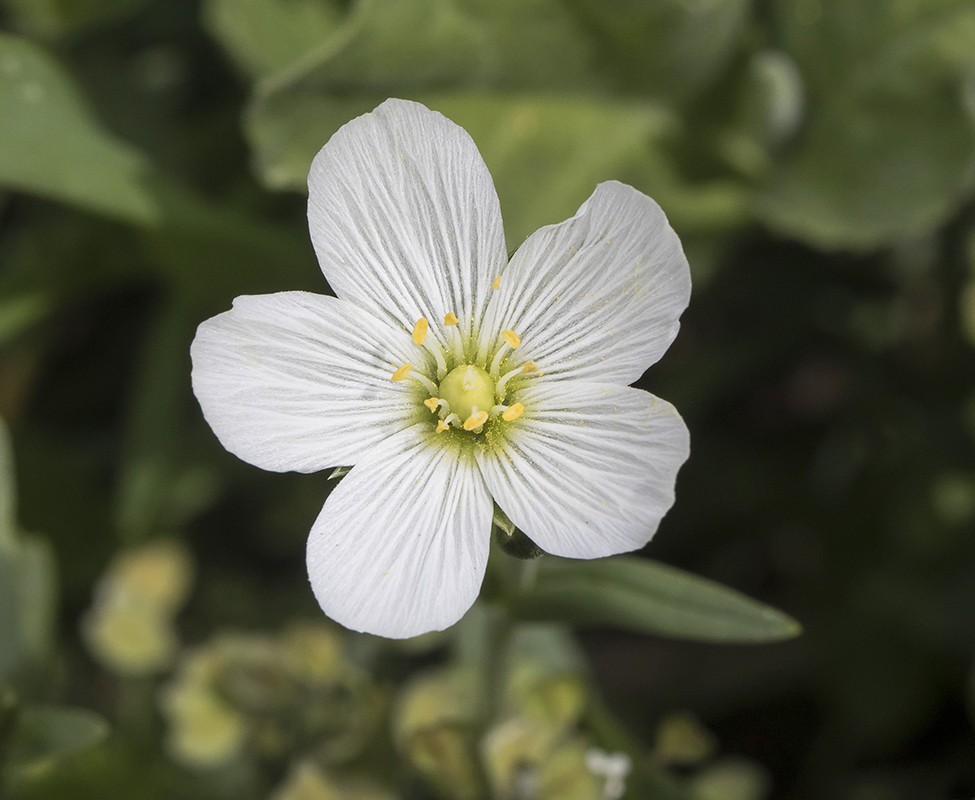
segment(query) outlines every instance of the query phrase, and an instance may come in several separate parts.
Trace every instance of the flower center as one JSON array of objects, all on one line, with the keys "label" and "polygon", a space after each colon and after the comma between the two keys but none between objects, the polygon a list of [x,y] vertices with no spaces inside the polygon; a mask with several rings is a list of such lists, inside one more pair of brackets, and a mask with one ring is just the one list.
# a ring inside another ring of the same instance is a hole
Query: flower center
[{"label": "flower center", "polygon": [[457,328],[459,320],[452,312],[444,316],[444,326],[449,331],[450,345],[444,350],[428,338],[429,322],[426,318],[419,318],[412,331],[413,344],[433,355],[437,368],[436,375],[428,376],[415,369],[410,361],[396,367],[391,377],[392,382],[415,381],[428,392],[429,396],[423,403],[435,417],[437,434],[453,427],[480,434],[488,420],[498,418],[506,422],[513,422],[524,413],[524,406],[519,401],[507,406],[508,383],[516,376],[538,372],[538,367],[530,361],[502,373],[501,368],[509,353],[520,348],[521,338],[512,330],[502,331],[489,368],[466,362],[464,345]]},{"label": "flower center", "polygon": [[465,364],[452,369],[442,380],[439,387],[439,397],[446,400],[452,413],[456,413],[462,420],[466,420],[477,411],[490,412],[495,404],[495,382],[485,370],[475,365]]}]

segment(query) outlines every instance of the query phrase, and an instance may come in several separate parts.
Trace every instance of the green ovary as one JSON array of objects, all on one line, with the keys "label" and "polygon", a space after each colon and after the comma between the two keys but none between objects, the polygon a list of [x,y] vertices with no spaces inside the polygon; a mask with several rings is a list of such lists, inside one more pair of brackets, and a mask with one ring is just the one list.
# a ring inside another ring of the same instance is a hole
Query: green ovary
[{"label": "green ovary", "polygon": [[474,365],[461,365],[450,371],[442,380],[439,387],[439,396],[449,404],[450,412],[457,415],[462,421],[469,418],[475,406],[479,411],[490,412],[495,404],[494,394],[495,388],[494,381],[486,371]]}]

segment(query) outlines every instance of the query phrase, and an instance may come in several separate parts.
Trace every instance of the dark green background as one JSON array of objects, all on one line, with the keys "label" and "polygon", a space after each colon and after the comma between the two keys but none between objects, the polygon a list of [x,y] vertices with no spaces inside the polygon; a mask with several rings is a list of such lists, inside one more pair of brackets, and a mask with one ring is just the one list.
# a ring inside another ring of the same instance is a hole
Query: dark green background
[{"label": "dark green background", "polygon": [[[659,200],[685,244],[696,286],[676,344],[638,385],[675,403],[692,431],[692,454],[678,481],[677,500],[647,554],[719,581],[789,612],[806,626],[799,640],[763,646],[688,644],[599,628],[582,634],[600,692],[620,718],[648,742],[663,712],[695,709],[729,752],[750,756],[770,770],[775,798],[839,800],[961,800],[975,795],[975,447],[975,203],[975,3],[953,0],[285,0],[6,0],[0,3],[0,133],[0,413],[14,432],[21,527],[50,537],[60,571],[59,655],[32,692],[115,718],[118,686],[84,651],[76,631],[96,581],[117,549],[163,534],[182,536],[199,562],[198,586],[180,627],[189,643],[227,627],[269,628],[317,610],[304,578],[303,542],[328,488],[325,476],[272,475],[240,463],[220,448],[190,395],[188,347],[196,325],[240,294],[295,289],[327,291],[307,239],[303,188],[309,160],[337,127],[391,95],[420,100],[470,131],[497,182],[511,251],[536,227],[569,217],[599,181],[620,178]],[[109,749],[71,767],[70,790],[92,797],[168,797],[165,761]]]}]

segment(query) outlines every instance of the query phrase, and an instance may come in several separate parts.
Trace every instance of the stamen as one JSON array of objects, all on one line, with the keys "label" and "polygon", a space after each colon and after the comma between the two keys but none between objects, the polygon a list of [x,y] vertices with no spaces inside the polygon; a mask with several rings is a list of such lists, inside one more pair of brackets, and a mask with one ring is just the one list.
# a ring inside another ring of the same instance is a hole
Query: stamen
[{"label": "stamen", "polygon": [[413,373],[410,377],[416,380],[422,384],[433,397],[439,389],[431,380],[421,373]]},{"label": "stamen", "polygon": [[516,403],[506,409],[502,414],[502,419],[509,422],[514,420],[521,416],[524,411],[524,407],[522,403]]},{"label": "stamen", "polygon": [[437,362],[438,370],[438,380],[443,378],[447,371],[447,367],[445,358],[438,345],[434,342],[427,346],[427,350],[433,354]]},{"label": "stamen", "polygon": [[428,321],[425,317],[421,317],[416,323],[412,332],[412,338],[415,344],[419,345],[423,345],[427,335],[428,327]]},{"label": "stamen", "polygon": [[411,363],[407,362],[395,370],[392,376],[391,380],[395,382],[402,381],[408,377],[411,369]]},{"label": "stamen", "polygon": [[490,372],[491,376],[496,378],[499,372],[501,362],[508,349],[517,349],[521,343],[520,337],[512,330],[509,329],[502,331],[501,336],[503,340],[503,344],[498,349],[493,359]]},{"label": "stamen", "polygon": [[411,374],[412,363],[407,362],[395,370],[391,378],[392,381],[397,382],[402,381],[409,377],[421,383],[429,392],[433,397],[437,392],[437,387],[431,380],[421,373],[415,373]]},{"label": "stamen", "polygon": [[442,421],[445,427],[452,424],[456,425],[460,425],[461,421],[458,415],[451,413],[446,416]]},{"label": "stamen", "polygon": [[534,362],[528,362],[520,367],[510,371],[503,376],[496,384],[495,389],[495,394],[499,399],[503,399],[506,385],[511,378],[519,374],[536,372],[538,368]]},{"label": "stamen", "polygon": [[488,420],[489,416],[488,412],[477,410],[476,407],[472,410],[471,416],[462,424],[465,431],[472,431],[482,426]]},{"label": "stamen", "polygon": [[439,420],[437,424],[436,431],[437,433],[441,433],[449,428],[449,426],[445,420]]},{"label": "stamen", "polygon": [[507,342],[503,342],[497,351],[492,361],[490,372],[490,374],[496,381],[500,370],[500,365],[503,358],[509,349]]},{"label": "stamen", "polygon": [[439,407],[440,401],[437,397],[431,397],[423,401],[424,404],[431,412],[436,413]]},{"label": "stamen", "polygon": [[455,357],[458,360],[463,360],[463,341],[458,327],[456,327],[459,323],[459,318],[452,312],[448,312],[444,318],[444,325],[452,329],[450,336],[453,344]]},{"label": "stamen", "polygon": [[492,289],[497,290],[501,289],[500,288],[500,276],[501,278],[500,274],[494,281],[492,284]]}]

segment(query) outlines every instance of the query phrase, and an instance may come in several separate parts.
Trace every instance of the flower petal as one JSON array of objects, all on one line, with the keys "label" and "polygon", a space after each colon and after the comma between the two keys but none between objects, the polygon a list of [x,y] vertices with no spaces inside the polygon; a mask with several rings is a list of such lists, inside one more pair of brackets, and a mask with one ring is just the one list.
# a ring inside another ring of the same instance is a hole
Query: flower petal
[{"label": "flower petal", "polygon": [[495,423],[484,447],[476,451],[478,466],[495,500],[513,522],[547,552],[566,557],[595,558],[638,549],[647,543],[674,500],[675,475],[689,454],[689,433],[674,406],[644,391],[622,386],[563,382],[533,384],[517,394],[526,411],[512,423]]},{"label": "flower petal", "polygon": [[201,323],[191,347],[193,389],[206,419],[225,448],[243,460],[267,470],[313,472],[329,466],[355,464],[363,452],[392,433],[413,424],[418,409],[417,389],[412,382],[395,383],[390,379],[395,367],[418,355],[409,338],[380,319],[340,299],[303,292],[290,292],[237,298],[231,310]]},{"label": "flower petal", "polygon": [[456,437],[437,438],[426,423],[399,432],[372,449],[332,492],[312,529],[307,551],[308,572],[314,593],[325,613],[348,628],[393,638],[405,638],[448,627],[460,619],[478,596],[488,557],[493,504],[470,450],[458,449]]},{"label": "flower petal", "polygon": [[[448,312],[456,314],[465,335],[480,321],[491,292],[490,286],[508,263],[498,198],[489,172],[468,133],[441,115],[413,102],[390,99],[371,112],[341,127],[317,155],[310,170],[308,215],[312,240],[323,272],[336,295],[358,305],[384,309],[396,323],[410,329],[421,316],[440,323]],[[449,341],[441,324],[429,330],[443,347]]]},{"label": "flower petal", "polygon": [[518,249],[502,277],[497,305],[490,309],[488,326],[493,330],[513,329],[521,336],[520,358],[532,360],[549,376],[630,384],[663,355],[678,332],[678,319],[690,300],[690,271],[677,236],[670,227],[662,210],[651,198],[619,182],[601,183],[572,219],[538,230]]}]

